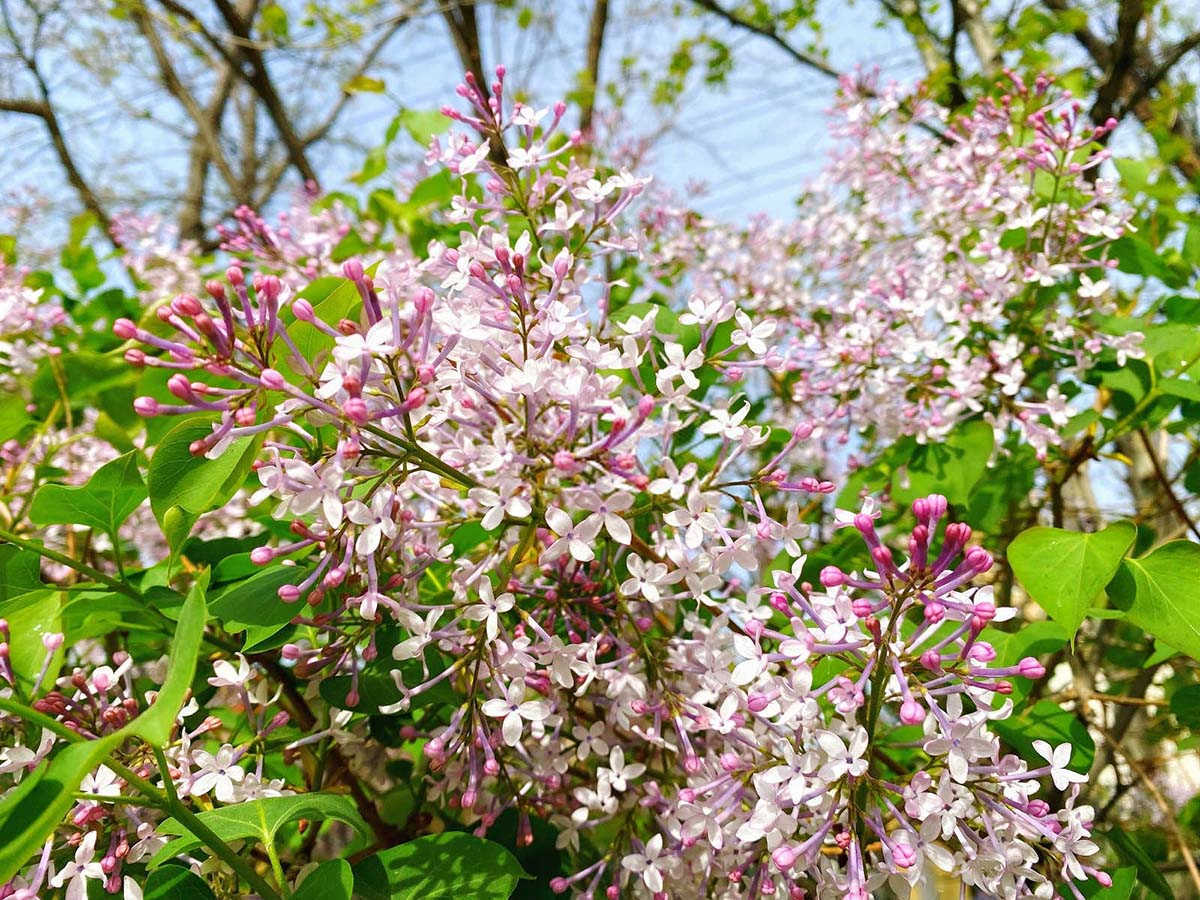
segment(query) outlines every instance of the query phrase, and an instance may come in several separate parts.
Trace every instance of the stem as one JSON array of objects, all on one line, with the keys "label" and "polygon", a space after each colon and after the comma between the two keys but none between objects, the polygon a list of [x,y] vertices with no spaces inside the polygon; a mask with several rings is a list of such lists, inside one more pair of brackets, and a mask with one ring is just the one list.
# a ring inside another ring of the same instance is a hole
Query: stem
[{"label": "stem", "polygon": [[67,555],[14,535],[7,531],[0,529],[0,540],[31,551],[43,557],[67,566],[109,587],[134,599],[143,600],[141,593],[131,586]]},{"label": "stem", "polygon": [[478,482],[470,476],[451,467],[437,457],[415,444],[368,423],[364,423],[359,427],[363,430],[387,440],[394,444],[403,448],[412,456],[418,459],[435,472],[466,487],[478,487]]},{"label": "stem", "polygon": [[[207,846],[265,900],[281,900],[281,895],[276,891],[195,814],[178,799],[164,753],[155,746],[154,753],[162,775],[165,789],[163,808]],[[156,794],[160,793],[154,787],[135,775],[135,785],[145,793],[148,789]],[[268,847],[269,854],[274,848]]]},{"label": "stem", "polygon": [[1200,531],[1175,492],[1150,440],[1145,428],[1138,428],[1138,435],[1152,465],[1156,476],[1175,511],[1183,523],[1193,535],[1200,539]]},{"label": "stem", "polygon": [[[104,762],[131,786],[139,791],[154,805],[169,813],[221,859],[265,900],[282,900],[281,896],[219,837],[179,800],[167,767],[165,756],[156,746],[154,752],[163,776],[165,790],[160,790],[133,771],[110,756]],[[46,728],[69,742],[80,742],[84,739],[55,719],[10,699],[0,697],[0,709]],[[105,798],[110,802],[134,802],[130,801],[115,801],[111,798]]]}]

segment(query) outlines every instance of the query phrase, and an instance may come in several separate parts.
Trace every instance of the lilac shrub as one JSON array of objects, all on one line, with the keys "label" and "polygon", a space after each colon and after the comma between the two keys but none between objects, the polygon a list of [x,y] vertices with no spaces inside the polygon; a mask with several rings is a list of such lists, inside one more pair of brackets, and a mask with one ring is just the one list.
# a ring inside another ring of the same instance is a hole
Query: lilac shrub
[{"label": "lilac shrub", "polygon": [[[950,121],[919,96],[845,88],[838,112],[845,148],[792,224],[757,221],[740,230],[698,217],[633,173],[608,167],[563,123],[566,109],[513,102],[501,68],[487,94],[468,76],[452,134],[432,141],[424,165],[453,189],[429,218],[436,237],[419,248],[343,206],[301,199],[274,224],[244,208],[220,234],[229,263],[219,275],[131,215],[119,227],[148,310],[111,325],[139,391],[131,405],[145,425],[125,455],[105,453],[138,486],[145,452],[149,501],[79,556],[83,528],[43,531],[47,577],[68,592],[150,605],[152,625],[202,649],[198,666],[128,633],[47,628],[34,664],[0,644],[5,740],[0,769],[11,799],[40,768],[97,747],[44,830],[24,830],[0,897],[85,896],[91,884],[135,898],[162,861],[178,859],[213,892],[283,897],[340,854],[421,844],[433,821],[489,839],[515,821],[515,850],[548,826],[559,867],[548,888],[583,897],[901,897],[939,872],[993,897],[1082,897],[1082,884],[1109,885],[1072,744],[1036,738],[1023,758],[1001,728],[1044,664],[1007,643],[1020,614],[997,590],[993,557],[942,492],[901,502],[836,494],[847,449],[863,456],[906,436],[936,447],[962,422],[978,421],[1044,457],[1058,442],[1072,380],[1102,354],[1139,354],[1137,334],[1109,335],[1096,322],[1110,307],[1106,248],[1128,228],[1128,214],[1092,170],[1103,157],[1076,104],[1041,79]],[[246,810],[308,798],[312,831],[278,850],[274,834],[218,830]],[[33,518],[17,511],[0,536],[31,553],[30,527],[60,521],[35,501]],[[14,473],[38,454],[43,433],[5,450]],[[385,802],[408,780],[418,806],[396,820]],[[344,822],[313,844],[322,819]],[[341,258],[351,232],[365,250]],[[66,428],[102,434],[93,418]]]}]

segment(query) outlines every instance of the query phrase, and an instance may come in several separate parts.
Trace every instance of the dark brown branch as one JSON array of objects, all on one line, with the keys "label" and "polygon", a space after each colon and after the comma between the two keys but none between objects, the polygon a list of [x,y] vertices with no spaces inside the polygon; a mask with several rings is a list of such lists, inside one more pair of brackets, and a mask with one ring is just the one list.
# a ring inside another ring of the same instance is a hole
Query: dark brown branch
[{"label": "dark brown branch", "polygon": [[587,59],[584,74],[584,92],[582,100],[579,125],[580,131],[587,133],[591,131],[600,79],[601,56],[608,17],[609,5],[608,0],[595,0],[590,18],[587,41]]},{"label": "dark brown branch", "polygon": [[285,147],[291,164],[306,181],[317,182],[316,173],[307,158],[304,148],[270,76],[262,52],[250,39],[250,24],[228,0],[213,0],[227,27],[237,40],[231,48],[213,34],[196,14],[177,0],[157,0],[162,7],[185,22],[211,47],[219,53],[261,100],[274,127]]},{"label": "dark brown branch", "polygon": [[1200,31],[1197,31],[1167,49],[1158,65],[1146,75],[1138,79],[1137,87],[1131,95],[1124,103],[1122,114],[1137,106],[1149,96],[1168,75],[1173,68],[1190,52],[1200,47]]},{"label": "dark brown branch", "polygon": [[111,219],[97,195],[79,169],[69,148],[53,103],[48,85],[43,76],[37,58],[37,39],[42,27],[40,18],[35,27],[34,45],[27,51],[21,46],[11,17],[7,2],[1,2],[0,12],[16,53],[28,71],[37,88],[40,99],[19,98],[3,101],[3,109],[11,112],[34,116],[42,120],[55,153],[69,183],[75,191],[84,207],[95,216],[111,242]]},{"label": "dark brown branch", "polygon": [[1174,511],[1181,521],[1194,536],[1200,539],[1200,530],[1197,526],[1176,494],[1157,454],[1154,449],[1145,429],[1138,429],[1138,435],[1152,466],[1156,477],[1162,490],[1169,500]]},{"label": "dark brown branch", "polygon": [[475,0],[460,0],[443,7],[442,12],[461,62],[465,69],[473,75],[477,82],[477,87],[484,98],[490,96],[488,76],[484,70],[482,51],[475,8]]},{"label": "dark brown branch", "polygon": [[1143,0],[1121,0],[1118,10],[1116,37],[1109,50],[1109,64],[1106,68],[1104,79],[1098,87],[1096,98],[1091,111],[1091,117],[1094,122],[1103,123],[1115,113],[1119,98],[1125,93],[1127,85],[1133,73],[1138,54],[1137,33],[1145,15],[1145,6]]},{"label": "dark brown branch", "polygon": [[206,157],[218,170],[229,189],[240,202],[240,183],[221,147],[217,131],[219,119],[213,120],[210,110],[205,110],[180,78],[152,21],[142,8],[134,8],[131,16],[150,48],[159,71],[160,79],[166,89],[181,105],[195,124],[196,134],[204,143]]},{"label": "dark brown branch", "polygon": [[795,47],[774,29],[764,27],[744,18],[732,11],[723,7],[714,0],[691,0],[695,5],[722,18],[729,24],[756,34],[770,41],[796,61],[832,79],[840,80],[843,74],[817,57]]},{"label": "dark brown branch", "polygon": [[[270,76],[262,51],[255,46],[238,43],[235,47],[235,53],[245,64],[242,74],[261,99],[268,114],[287,151],[292,164],[306,181],[318,184],[318,177],[307,157],[304,146],[278,93]],[[229,0],[212,0],[232,34],[246,41],[250,40],[250,22],[242,16]]]},{"label": "dark brown branch", "polygon": [[[189,150],[188,176],[179,219],[179,230],[182,237],[203,242],[205,234],[203,220],[209,167],[211,160],[209,141],[198,130],[193,136]],[[214,128],[221,120],[236,80],[236,73],[226,64],[212,98],[203,113],[212,124]]]}]

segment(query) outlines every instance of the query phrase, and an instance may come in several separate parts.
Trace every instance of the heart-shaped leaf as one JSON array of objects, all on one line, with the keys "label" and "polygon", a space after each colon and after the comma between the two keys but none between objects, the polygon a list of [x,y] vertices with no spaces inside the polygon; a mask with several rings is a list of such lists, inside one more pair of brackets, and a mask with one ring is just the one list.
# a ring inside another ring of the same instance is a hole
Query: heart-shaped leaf
[{"label": "heart-shaped leaf", "polygon": [[136,452],[130,452],[102,466],[83,486],[72,486],[57,484],[45,484],[35,493],[30,509],[30,520],[39,525],[58,524],[75,524],[92,528],[109,535],[115,535],[119,527],[147,496],[146,488],[137,466]]},{"label": "heart-shaped leaf", "polygon": [[1010,545],[1007,552],[1009,562],[1024,588],[1041,607],[1073,636],[1097,597],[1113,577],[1136,536],[1136,529],[1130,522],[1115,522],[1101,531],[1090,534],[1046,527],[1036,527],[1021,533]]},{"label": "heart-shaped leaf", "polygon": [[1200,545],[1184,540],[1176,540],[1160,546],[1147,556],[1124,560],[1110,588],[1114,602],[1126,611],[1127,619],[1181,652],[1200,660]]}]

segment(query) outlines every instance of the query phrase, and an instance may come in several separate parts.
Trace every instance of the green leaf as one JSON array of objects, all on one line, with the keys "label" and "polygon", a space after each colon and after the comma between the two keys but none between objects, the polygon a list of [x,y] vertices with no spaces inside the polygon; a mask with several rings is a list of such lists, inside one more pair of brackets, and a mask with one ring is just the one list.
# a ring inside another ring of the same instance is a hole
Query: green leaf
[{"label": "green leaf", "polygon": [[1097,597],[1113,577],[1136,536],[1136,528],[1129,522],[1116,522],[1099,532],[1089,534],[1048,527],[1036,527],[1023,532],[1008,546],[1007,557],[1015,573],[1030,596],[1073,636]]},{"label": "green leaf", "polygon": [[37,554],[10,544],[0,544],[0,611],[28,594],[44,590],[47,586],[40,579],[40,558]]},{"label": "green leaf", "polygon": [[116,732],[101,739],[70,744],[57,752],[51,760],[24,778],[21,783],[0,800],[0,883],[7,882],[24,867],[32,856],[40,850],[46,839],[64,820],[75,802],[73,795],[83,778],[97,767],[104,758],[124,740],[123,732]]},{"label": "green leaf", "polygon": [[[1039,658],[1055,652],[1067,644],[1071,636],[1061,625],[1050,621],[1029,622],[1015,632],[1004,632],[992,627],[985,628],[979,638],[991,644],[997,655],[994,664],[998,667],[1016,666],[1025,656]],[[1018,708],[1035,682],[1025,678],[1013,678],[1011,699]],[[996,706],[1001,705],[1006,698],[1002,695],[996,694]]]},{"label": "green leaf", "polygon": [[387,169],[387,150],[386,145],[379,145],[368,151],[361,170],[350,177],[350,180],[356,184],[362,185],[381,175]]},{"label": "green leaf", "polygon": [[353,894],[354,878],[350,864],[344,860],[336,859],[321,863],[318,867],[307,875],[299,887],[292,895],[293,900],[350,900]]},{"label": "green leaf", "polygon": [[1170,710],[1182,725],[1193,731],[1200,729],[1200,685],[1192,684],[1178,689],[1172,696],[1170,702]]},{"label": "green leaf", "polygon": [[[11,637],[9,649],[10,662],[19,682],[25,690],[31,690],[34,682],[42,670],[46,656],[43,636],[53,633],[62,633],[61,602],[60,592],[47,589],[41,592],[27,594],[13,606],[4,608],[0,612],[7,619]],[[52,661],[50,671],[57,672],[55,661],[61,660],[65,650],[61,646]]]},{"label": "green leaf", "polygon": [[906,503],[935,492],[945,495],[952,504],[964,504],[968,502],[971,491],[984,475],[994,444],[994,432],[989,424],[979,419],[973,419],[958,426],[940,442],[917,446],[906,466],[894,474],[892,482],[892,497],[899,502]]},{"label": "green leaf", "polygon": [[169,742],[175,722],[192,682],[208,616],[205,598],[208,576],[207,569],[193,584],[180,610],[174,637],[171,643],[165,680],[159,689],[154,703],[125,729],[141,737],[153,745],[163,747]]},{"label": "green leaf", "polygon": [[296,603],[286,603],[278,597],[277,590],[281,585],[300,582],[308,573],[307,567],[275,565],[243,580],[235,582],[215,593],[210,608],[211,614],[226,624],[230,631],[243,631],[246,625],[269,626],[280,626],[290,621],[299,611]]},{"label": "green leaf", "polygon": [[1009,719],[993,721],[992,726],[996,733],[1024,759],[1032,763],[1041,759],[1033,747],[1033,741],[1044,740],[1055,746],[1064,743],[1072,744],[1070,768],[1079,772],[1088,772],[1094,757],[1095,745],[1085,726],[1076,716],[1053,701],[1045,700]]},{"label": "green leaf", "polygon": [[1173,900],[1175,895],[1154,862],[1142,847],[1120,827],[1114,826],[1105,834],[1120,859],[1136,868],[1138,882],[1165,900]]},{"label": "green leaf", "polygon": [[[152,509],[173,549],[178,550],[198,516],[225,504],[242,485],[257,454],[262,439],[243,438],[236,440],[216,459],[192,455],[189,448],[192,443],[211,434],[211,425],[206,421],[190,419],[179,423],[165,435],[151,458],[147,478],[148,492]],[[177,521],[167,521],[167,512],[173,508],[178,508]]]},{"label": "green leaf", "polygon": [[[369,835],[369,830],[359,814],[352,799],[346,795],[326,793],[310,793],[292,796],[268,797],[198,813],[198,818],[220,838],[225,841],[253,839],[265,845],[274,841],[282,826],[300,819],[310,820],[316,827],[324,821],[332,819],[349,824],[363,835]],[[160,849],[148,863],[150,870],[179,855],[192,852],[203,843],[174,818],[168,818],[157,828],[160,834],[179,836]]]},{"label": "green leaf", "polygon": [[188,869],[178,865],[165,865],[155,871],[150,873],[143,887],[143,900],[213,900],[214,896],[206,882]]},{"label": "green leaf", "polygon": [[[298,297],[308,300],[313,307],[316,317],[333,324],[344,318],[356,318],[361,304],[361,297],[354,283],[346,278],[327,276],[314,281],[298,293]],[[297,320],[293,317],[286,328],[303,357],[315,366],[319,355],[333,347],[333,339],[309,323]]]},{"label": "green leaf", "polygon": [[354,869],[357,895],[367,900],[507,900],[525,873],[514,857],[499,844],[461,832],[445,832],[438,835],[428,835],[380,852],[358,863]]},{"label": "green leaf", "polygon": [[147,496],[146,487],[138,470],[136,452],[130,452],[104,465],[82,486],[47,484],[40,487],[34,495],[29,514],[31,521],[38,525],[59,524],[71,524],[82,525],[110,535],[115,535],[119,527]]},{"label": "green leaf", "polygon": [[0,441],[5,441],[16,436],[31,420],[28,412],[26,399],[18,392],[10,392],[0,398]]},{"label": "green leaf", "polygon": [[[378,714],[381,708],[396,704],[403,698],[391,673],[398,669],[405,684],[411,687],[427,680],[427,671],[432,675],[444,670],[447,664],[433,648],[426,648],[424,664],[419,659],[409,659],[398,662],[393,660],[392,649],[401,637],[399,628],[391,626],[383,626],[377,630],[376,637],[379,659],[363,667],[358,676],[359,703],[352,709],[359,713]],[[349,674],[322,678],[318,689],[323,699],[337,708],[349,708],[346,699],[354,681]],[[444,679],[432,688],[411,698],[411,709],[418,709],[436,704],[455,702],[456,695],[450,683]]]},{"label": "green leaf", "polygon": [[374,93],[382,93],[386,86],[384,80],[364,75],[359,75],[346,82],[343,86],[343,91],[348,94],[361,93],[365,92]]},{"label": "green leaf", "polygon": [[1200,659],[1200,569],[1200,545],[1184,540],[1176,540],[1163,545],[1144,557],[1126,559],[1109,589],[1115,603],[1126,611],[1127,619],[1181,652]]},{"label": "green leaf", "polygon": [[414,140],[423,147],[427,147],[434,136],[444,132],[449,124],[449,120],[439,111],[403,110],[395,119]]},{"label": "green leaf", "polygon": [[[1083,896],[1089,900],[1129,900],[1137,884],[1137,869],[1133,866],[1128,866],[1109,872],[1113,884],[1106,889],[1093,879],[1082,882],[1075,882],[1075,885]],[[1060,892],[1065,897],[1070,895],[1069,889],[1064,887]]]}]

